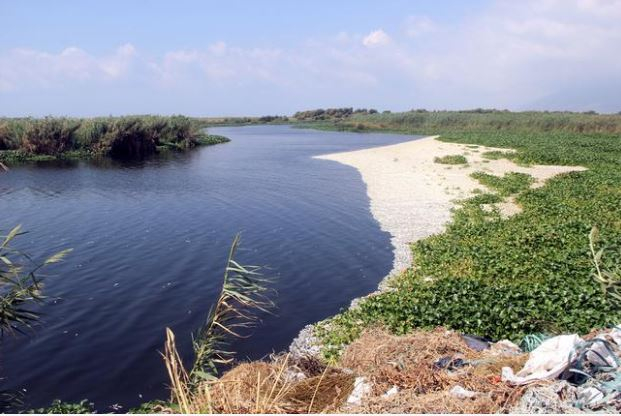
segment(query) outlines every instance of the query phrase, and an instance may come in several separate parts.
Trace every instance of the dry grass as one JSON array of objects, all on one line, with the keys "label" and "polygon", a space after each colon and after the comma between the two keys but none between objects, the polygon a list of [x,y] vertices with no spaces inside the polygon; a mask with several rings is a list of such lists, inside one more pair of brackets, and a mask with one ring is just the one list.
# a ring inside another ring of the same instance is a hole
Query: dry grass
[{"label": "dry grass", "polygon": [[504,394],[496,392],[482,395],[471,399],[462,399],[454,397],[447,391],[441,391],[420,395],[411,390],[406,390],[388,398],[375,397],[365,401],[364,406],[348,409],[348,412],[359,413],[385,413],[389,414],[400,413],[406,413],[421,414],[425,413],[438,414],[452,413],[479,414],[501,413],[509,410],[508,403],[513,403],[521,396],[521,392],[515,391],[511,393],[517,397],[508,401]]},{"label": "dry grass", "polygon": [[[162,409],[166,413],[179,413],[194,414],[198,413],[237,414],[266,414],[335,412],[341,407],[353,389],[354,376],[337,369],[324,367],[320,375],[307,376],[309,373],[304,371],[304,366],[314,373],[318,368],[316,363],[312,365],[312,360],[303,360],[300,367],[290,362],[288,356],[278,358],[271,363],[259,361],[239,364],[226,373],[219,379],[192,384],[186,371],[183,367],[176,349],[173,332],[167,329],[167,339],[164,358],[170,379],[171,400],[179,409]],[[306,377],[300,380],[289,376],[293,372],[302,372]]]},{"label": "dry grass", "polygon": [[[349,406],[340,410],[354,413],[494,413],[507,411],[522,395],[522,389],[507,385],[500,380],[501,368],[507,366],[520,370],[527,358],[527,354],[511,355],[489,350],[478,352],[469,348],[458,334],[439,328],[433,331],[417,331],[407,336],[394,336],[380,329],[370,329],[346,349],[340,362],[342,366],[353,369],[356,375],[366,377],[373,385],[373,394],[357,406]],[[433,365],[444,357],[466,360],[469,364],[462,367],[447,369]],[[477,394],[472,398],[460,398],[451,394],[450,389],[458,385]],[[393,386],[397,386],[400,392],[387,398],[381,396]]]},{"label": "dry grass", "polygon": [[458,358],[468,358],[474,353],[456,333],[447,331],[441,327],[433,331],[416,331],[406,336],[394,336],[380,329],[372,329],[367,331],[356,341],[345,350],[340,361],[341,366],[352,369],[356,374],[365,376],[372,382],[376,393],[382,393],[393,386],[413,389],[420,393],[442,390],[450,381],[440,372],[434,369],[434,363],[439,359],[446,356],[454,356]]},{"label": "dry grass", "polygon": [[[268,362],[259,361],[239,364],[224,374],[221,378],[193,385],[181,364],[174,343],[174,335],[168,331],[165,361],[171,380],[172,400],[178,407],[174,413],[270,413],[274,414],[339,412],[358,413],[496,413],[508,411],[522,396],[523,390],[500,382],[501,368],[507,366],[519,371],[527,358],[527,354],[514,354],[493,349],[478,352],[470,349],[458,334],[441,328],[431,331],[417,331],[407,336],[395,336],[377,328],[367,331],[344,351],[340,364],[343,368],[328,367],[314,359],[300,359],[293,363],[288,355],[281,355]],[[372,394],[359,405],[345,405],[346,401],[352,391],[356,376],[363,376],[372,383]],[[455,385],[476,393],[470,398],[460,398],[449,392]],[[445,368],[436,364],[443,358],[464,360],[464,365]],[[394,385],[400,390],[388,398],[381,396]]]}]

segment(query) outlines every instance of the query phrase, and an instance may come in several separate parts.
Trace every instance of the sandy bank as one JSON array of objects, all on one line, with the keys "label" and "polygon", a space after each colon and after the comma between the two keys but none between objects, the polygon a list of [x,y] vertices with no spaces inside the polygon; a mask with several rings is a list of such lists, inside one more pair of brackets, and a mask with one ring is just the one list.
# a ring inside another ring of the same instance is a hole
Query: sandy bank
[{"label": "sandy bank", "polygon": [[[395,255],[392,273],[398,272],[411,265],[412,259],[408,243],[442,231],[451,216],[451,209],[457,200],[472,197],[475,189],[485,190],[484,186],[470,176],[475,170],[501,176],[508,172],[519,172],[531,174],[536,180],[534,187],[543,185],[544,181],[557,174],[585,169],[581,167],[538,165],[526,167],[518,165],[506,159],[488,160],[482,157],[483,152],[496,150],[507,151],[502,149],[442,142],[432,136],[399,144],[356,151],[323,155],[316,158],[335,161],[354,167],[359,171],[366,185],[373,215],[378,221],[382,229],[391,234]],[[434,158],[457,154],[466,156],[469,165],[447,165],[434,162]],[[507,217],[521,210],[510,198],[498,206]]]}]

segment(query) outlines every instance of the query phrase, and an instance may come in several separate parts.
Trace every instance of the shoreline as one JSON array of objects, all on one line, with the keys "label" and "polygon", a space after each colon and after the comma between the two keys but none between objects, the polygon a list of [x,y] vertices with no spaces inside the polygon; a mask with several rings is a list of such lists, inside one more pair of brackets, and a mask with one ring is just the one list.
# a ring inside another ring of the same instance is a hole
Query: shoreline
[{"label": "shoreline", "polygon": [[[459,201],[472,197],[481,192],[494,192],[469,175],[479,171],[498,176],[511,172],[527,173],[535,179],[530,188],[542,187],[547,180],[559,174],[586,170],[579,166],[534,165],[528,166],[519,165],[508,159],[487,159],[482,154],[486,152],[514,152],[510,149],[437,141],[438,135],[419,138],[397,144],[353,151],[320,155],[314,158],[337,162],[357,169],[367,189],[371,212],[382,230],[390,234],[394,255],[392,270],[380,282],[376,291],[352,300],[349,309],[356,307],[360,301],[370,296],[390,290],[388,281],[413,265],[410,243],[443,232],[446,226],[452,220],[452,210],[459,205]],[[322,346],[313,333],[314,323],[303,328],[288,348],[292,354],[319,356]],[[521,212],[521,208],[510,195],[494,205],[505,219]],[[463,155],[467,160],[466,164],[440,164],[434,159],[451,155]]]}]

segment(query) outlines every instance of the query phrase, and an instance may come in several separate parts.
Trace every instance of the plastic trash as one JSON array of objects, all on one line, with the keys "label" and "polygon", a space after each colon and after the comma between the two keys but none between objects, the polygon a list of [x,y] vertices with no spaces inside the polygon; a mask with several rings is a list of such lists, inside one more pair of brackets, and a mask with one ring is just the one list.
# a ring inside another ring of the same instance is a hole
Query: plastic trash
[{"label": "plastic trash", "polygon": [[480,394],[476,392],[466,389],[461,386],[457,385],[455,385],[448,393],[455,397],[461,399],[470,399],[475,397]]},{"label": "plastic trash", "polygon": [[439,359],[433,364],[433,368],[437,370],[442,369],[452,370],[463,367],[469,363],[461,358],[455,358],[450,356],[446,356]]},{"label": "plastic trash", "polygon": [[505,366],[502,370],[502,380],[515,385],[522,385],[542,380],[554,379],[564,372],[570,366],[576,355],[576,347],[583,341],[577,334],[557,336],[546,340],[538,347],[530,353],[528,361],[525,363],[524,368],[515,374],[511,368]]},{"label": "plastic trash", "polygon": [[363,397],[364,397],[371,393],[372,388],[370,383],[367,382],[365,377],[356,377],[354,381],[354,387],[352,392],[348,398],[346,403],[357,405],[361,404]]},{"label": "plastic trash", "polygon": [[491,345],[491,352],[495,354],[510,356],[522,354],[523,352],[519,346],[512,342],[508,340],[501,340]]},{"label": "plastic trash", "polygon": [[397,386],[393,386],[388,390],[380,397],[385,398],[387,398],[396,394],[399,392],[399,388]]},{"label": "plastic trash", "polygon": [[490,341],[482,337],[470,335],[462,335],[462,338],[468,347],[476,351],[482,351],[490,348]]}]

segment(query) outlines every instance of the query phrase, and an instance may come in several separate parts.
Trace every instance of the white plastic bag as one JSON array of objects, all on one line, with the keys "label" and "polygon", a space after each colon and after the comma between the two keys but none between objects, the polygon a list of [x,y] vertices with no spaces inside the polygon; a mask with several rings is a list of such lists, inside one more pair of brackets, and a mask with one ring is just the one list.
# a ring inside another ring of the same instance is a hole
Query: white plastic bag
[{"label": "white plastic bag", "polygon": [[537,381],[557,378],[561,374],[567,369],[575,357],[576,353],[576,347],[582,340],[577,334],[557,336],[546,340],[538,347],[529,354],[529,359],[525,364],[523,369],[514,374],[512,369],[508,367],[502,368],[502,380],[515,385],[522,385]]}]

